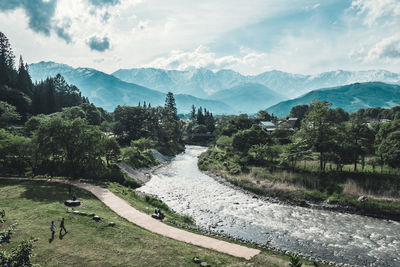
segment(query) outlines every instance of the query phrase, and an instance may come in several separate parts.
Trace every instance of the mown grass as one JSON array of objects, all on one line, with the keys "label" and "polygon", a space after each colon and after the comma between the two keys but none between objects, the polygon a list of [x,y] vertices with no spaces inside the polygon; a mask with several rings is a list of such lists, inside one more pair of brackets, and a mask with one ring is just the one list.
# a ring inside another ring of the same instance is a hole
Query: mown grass
[{"label": "mown grass", "polygon": [[[288,266],[288,257],[279,253],[268,251],[264,251],[249,261],[177,241],[154,234],[135,225],[118,216],[89,192],[74,187],[73,192],[84,204],[75,209],[87,213],[94,213],[103,219],[99,222],[94,222],[90,216],[82,216],[67,212],[67,208],[63,204],[64,200],[68,199],[68,185],[38,181],[23,181],[0,179],[0,207],[6,211],[7,222],[0,227],[6,227],[16,222],[18,223],[17,230],[11,239],[11,243],[2,246],[1,250],[9,250],[23,240],[32,237],[39,238],[34,247],[35,256],[32,262],[47,266],[199,266],[191,261],[195,256],[213,266]],[[58,228],[61,218],[65,218],[65,223],[68,233],[61,238],[57,234],[55,239],[50,243],[50,221],[55,220]],[[147,210],[148,202],[132,200],[143,211]],[[130,195],[132,190],[125,187],[125,199],[137,198],[137,196]],[[124,190],[117,184],[112,184],[115,190]],[[107,225],[111,221],[115,223],[114,227]]]},{"label": "mown grass", "polygon": [[[246,264],[245,260],[190,245],[157,235],[140,228],[121,218],[88,192],[74,188],[74,192],[84,205],[76,210],[97,214],[103,219],[97,223],[88,216],[81,216],[66,212],[67,208],[63,205],[63,201],[68,198],[68,186],[60,184],[41,182],[0,180],[0,207],[6,210],[7,218],[7,225],[18,222],[17,231],[12,238],[10,244],[6,244],[2,249],[9,249],[24,239],[37,236],[40,240],[35,243],[34,251],[36,255],[33,262],[42,264],[42,266],[195,266],[191,259],[196,256],[212,265],[222,265]],[[62,217],[65,217],[66,227],[69,232],[61,240],[58,235],[53,242],[49,243],[50,233],[50,221],[55,219],[57,226]],[[107,225],[111,221],[117,225],[113,227]]]},{"label": "mown grass", "polygon": [[150,196],[143,196],[139,195],[136,191],[131,188],[123,186],[117,183],[112,183],[108,182],[104,184],[109,190],[121,198],[127,201],[130,205],[139,210],[145,213],[150,215],[154,212],[155,208],[160,208],[163,213],[165,214],[166,220],[164,220],[170,224],[181,225],[185,224],[188,227],[194,227],[195,222],[193,218],[188,215],[180,215],[174,212],[164,203],[160,200],[154,197]]}]

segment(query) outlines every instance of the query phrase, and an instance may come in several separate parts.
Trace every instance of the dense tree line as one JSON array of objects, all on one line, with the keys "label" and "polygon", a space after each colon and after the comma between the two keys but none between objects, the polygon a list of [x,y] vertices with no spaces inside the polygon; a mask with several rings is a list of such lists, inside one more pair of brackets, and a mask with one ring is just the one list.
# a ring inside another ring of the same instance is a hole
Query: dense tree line
[{"label": "dense tree line", "polygon": [[[165,106],[153,108],[149,105],[137,106],[118,106],[112,114],[92,104],[84,97],[76,86],[68,84],[64,78],[59,74],[54,77],[50,77],[36,84],[32,83],[27,65],[23,61],[21,56],[18,69],[14,69],[15,59],[11,46],[6,36],[0,32],[0,170],[3,175],[32,175],[65,176],[75,178],[108,179],[126,183],[126,179],[116,164],[121,158],[121,145],[128,147],[124,153],[124,157],[135,167],[139,167],[143,164],[155,164],[155,159],[147,155],[149,149],[155,148],[165,154],[174,155],[183,151],[182,130],[183,125],[177,114],[175,99],[172,93],[167,93]],[[143,149],[143,144],[148,145]]]},{"label": "dense tree line", "polygon": [[192,109],[190,115],[189,122],[187,122],[184,128],[185,140],[187,143],[191,143],[202,144],[209,142],[214,139],[215,119],[212,113],[208,110],[199,106],[198,110],[193,104]]},{"label": "dense tree line", "polygon": [[[251,118],[244,114],[236,116],[220,117],[217,121],[215,146],[219,148],[210,152],[211,158],[225,162],[225,166],[234,174],[250,165],[257,165],[295,169],[300,161],[319,160],[319,170],[324,171],[334,165],[337,171],[342,171],[344,166],[352,163],[354,171],[364,170],[366,163],[374,167],[387,165],[393,168],[400,168],[400,138],[398,112],[399,108],[395,107],[391,109],[373,109],[361,110],[350,115],[341,108],[331,109],[329,103],[325,101],[315,101],[311,104],[292,107],[290,116],[298,117],[301,127],[293,129],[286,122],[269,115],[266,111],[260,111],[255,117]],[[394,121],[367,123],[371,116],[365,114],[380,114],[381,118],[394,118]],[[272,131],[268,131],[260,126],[260,121],[273,121],[276,128]]]},{"label": "dense tree line", "polygon": [[6,102],[10,105],[14,106],[16,110],[21,116],[17,118],[15,117],[1,123],[10,123],[25,122],[30,115],[41,114],[48,114],[61,111],[65,107],[77,106],[83,103],[88,103],[87,98],[83,97],[77,87],[73,85],[69,85],[60,74],[53,78],[50,77],[33,85],[29,72],[28,65],[23,62],[22,56],[20,56],[19,65],[17,69],[15,67],[15,57],[8,39],[4,34],[0,32],[0,101]]},{"label": "dense tree line", "polygon": [[141,138],[146,138],[152,140],[153,148],[157,149],[162,153],[170,155],[174,155],[182,151],[183,151],[182,129],[183,125],[180,119],[178,118],[175,100],[172,93],[168,93],[166,97],[165,107],[137,106],[118,106],[114,111],[115,124],[113,130],[117,137],[120,144],[125,146],[130,144],[132,140],[137,140]]}]

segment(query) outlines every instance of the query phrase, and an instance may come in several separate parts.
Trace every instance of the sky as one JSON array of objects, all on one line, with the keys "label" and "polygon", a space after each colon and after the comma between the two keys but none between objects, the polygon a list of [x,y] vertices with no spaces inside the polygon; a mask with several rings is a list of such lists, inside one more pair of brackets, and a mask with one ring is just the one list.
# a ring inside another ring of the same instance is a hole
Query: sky
[{"label": "sky", "polygon": [[111,73],[121,68],[150,67],[181,70],[204,67],[216,71],[223,69],[232,69],[243,74],[253,75],[272,70],[304,74],[313,74],[341,69],[354,70],[383,69],[394,72],[400,72],[400,0],[196,0],[0,0],[0,29],[9,39],[17,58],[22,55],[25,62],[53,61],[77,67],[88,67]]}]

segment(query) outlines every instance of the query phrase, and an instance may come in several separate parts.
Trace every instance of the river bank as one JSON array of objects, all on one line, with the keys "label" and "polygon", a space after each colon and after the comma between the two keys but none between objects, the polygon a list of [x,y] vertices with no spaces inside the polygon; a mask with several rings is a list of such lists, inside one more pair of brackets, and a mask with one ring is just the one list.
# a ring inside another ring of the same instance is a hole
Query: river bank
[{"label": "river bank", "polygon": [[[390,220],[400,221],[400,199],[377,197],[373,195],[362,195],[357,192],[352,194],[348,194],[341,192],[346,185],[333,181],[332,183],[326,182],[328,188],[322,189],[305,187],[304,184],[314,183],[318,183],[315,177],[309,179],[297,175],[296,179],[301,179],[303,184],[299,186],[294,181],[279,179],[279,172],[271,173],[266,167],[264,170],[258,166],[254,172],[249,166],[247,172],[239,172],[235,174],[231,174],[224,166],[224,162],[221,162],[207,150],[199,156],[199,168],[219,182],[243,191],[276,203],[284,203],[290,205],[355,214]],[[313,180],[306,183],[302,180],[304,180]],[[287,172],[281,174],[287,176]]]},{"label": "river bank", "polygon": [[155,195],[165,203],[173,210],[179,214],[186,214],[194,218],[197,225],[201,228],[217,234],[221,234],[249,242],[253,242],[286,253],[294,252],[308,259],[316,259],[341,265],[345,264],[367,266],[395,266],[400,260],[399,244],[400,224],[394,221],[381,220],[369,217],[318,209],[290,205],[254,195],[217,181],[205,173],[200,171],[197,166],[198,156],[207,149],[202,147],[188,146],[186,152],[177,156],[167,166],[160,168],[154,172],[150,181],[137,190],[144,193]]}]

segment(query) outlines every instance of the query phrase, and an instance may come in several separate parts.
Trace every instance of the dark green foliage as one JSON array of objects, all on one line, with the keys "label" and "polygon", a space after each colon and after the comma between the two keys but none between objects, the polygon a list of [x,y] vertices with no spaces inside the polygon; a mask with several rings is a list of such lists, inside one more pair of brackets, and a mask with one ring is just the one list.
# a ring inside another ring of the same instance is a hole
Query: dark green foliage
[{"label": "dark green foliage", "polygon": [[151,153],[151,150],[154,146],[154,142],[149,139],[142,138],[131,142],[131,146],[126,148],[123,153],[123,160],[127,162],[132,168],[149,167],[155,166],[158,162]]},{"label": "dark green foliage", "polygon": [[[33,256],[33,243],[37,241],[37,239],[31,239],[29,240],[25,240],[20,243],[17,247],[12,248],[11,253],[9,253],[6,251],[0,251],[0,266],[9,267],[29,267],[33,266],[40,267],[39,265],[30,263]],[[3,243],[9,243],[12,235],[15,231],[15,223],[6,229],[0,232],[0,245]],[[1,218],[0,223],[4,223],[5,212],[3,209],[0,213]]]},{"label": "dark green foliage", "polygon": [[148,195],[145,196],[145,201],[151,205],[158,208],[162,209],[164,211],[170,211],[169,207],[163,202],[155,197]]},{"label": "dark green foliage", "polygon": [[306,115],[308,111],[309,107],[309,105],[304,104],[306,105],[301,105],[293,106],[290,111],[289,116],[289,117],[298,118],[301,122],[303,119]]},{"label": "dark green foliage", "polygon": [[400,131],[398,130],[391,133],[384,139],[379,148],[379,151],[382,156],[383,160],[390,166],[394,168],[399,168],[400,166]]},{"label": "dark green foliage", "polygon": [[213,114],[206,109],[204,109],[204,113],[202,107],[198,108],[197,113],[194,104],[192,107],[192,111],[190,115],[190,122],[186,124],[184,128],[184,132],[186,136],[185,142],[191,144],[206,144],[210,142],[214,139],[215,121]]},{"label": "dark green foliage", "polygon": [[19,113],[16,110],[15,106],[13,106],[4,101],[0,101],[0,127],[8,127],[9,124],[13,122],[17,122],[21,117]]},{"label": "dark green foliage", "polygon": [[16,107],[16,110],[21,116],[24,120],[30,111],[31,107],[31,99],[25,94],[17,89],[10,87],[6,85],[1,85],[0,83],[0,101],[2,101],[7,102],[7,103]]},{"label": "dark green foliage", "polygon": [[0,85],[4,85],[13,86],[15,85],[15,78],[17,74],[14,68],[15,57],[8,39],[1,31],[0,34]]},{"label": "dark green foliage", "polygon": [[37,147],[39,166],[41,170],[52,175],[59,175],[72,177],[76,178],[80,176],[91,178],[101,177],[105,167],[101,158],[105,152],[103,143],[106,137],[101,133],[97,127],[91,126],[84,120],[79,118],[69,121],[55,117],[43,123],[38,129],[33,139]]},{"label": "dark green foliage", "polygon": [[253,145],[264,144],[270,144],[272,140],[271,139],[267,132],[263,130],[260,126],[254,125],[249,129],[240,131],[233,136],[232,147],[237,151],[243,153],[247,153],[249,150]]},{"label": "dark green foliage", "polygon": [[76,106],[81,104],[87,102],[86,98],[82,97],[81,93],[77,87],[73,85],[69,85],[59,73],[55,78],[48,78],[35,86],[33,91],[32,102],[32,114],[48,114],[60,111],[66,107]]},{"label": "dark green foliage", "polygon": [[296,253],[291,253],[290,256],[290,266],[296,267],[300,267],[302,266],[301,259]]}]

